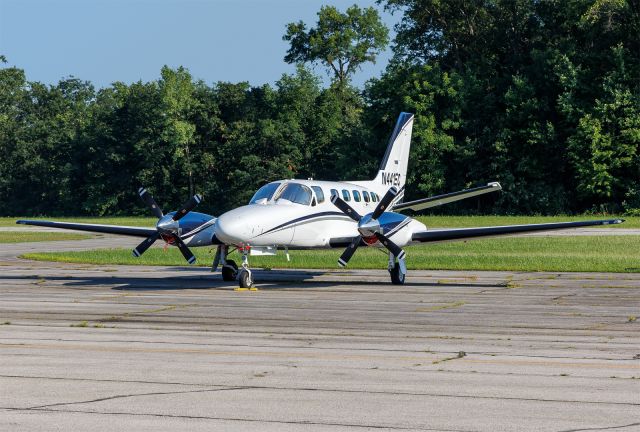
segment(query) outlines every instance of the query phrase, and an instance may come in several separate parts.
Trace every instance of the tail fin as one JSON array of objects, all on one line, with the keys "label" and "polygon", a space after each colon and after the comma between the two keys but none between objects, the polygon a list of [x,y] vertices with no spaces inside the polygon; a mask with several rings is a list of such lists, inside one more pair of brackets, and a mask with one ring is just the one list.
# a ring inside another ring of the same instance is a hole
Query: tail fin
[{"label": "tail fin", "polygon": [[399,190],[405,185],[410,148],[412,130],[414,115],[402,112],[399,117],[392,134],[385,154],[374,182],[380,185],[387,186],[396,186]]}]

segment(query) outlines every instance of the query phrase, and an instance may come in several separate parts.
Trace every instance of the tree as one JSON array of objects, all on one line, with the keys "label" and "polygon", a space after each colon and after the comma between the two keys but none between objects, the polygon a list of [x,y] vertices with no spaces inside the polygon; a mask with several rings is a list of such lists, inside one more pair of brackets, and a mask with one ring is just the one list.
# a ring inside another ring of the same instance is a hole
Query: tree
[{"label": "tree", "polygon": [[[365,92],[367,99],[372,107],[367,114],[367,129],[374,129],[380,142],[378,148],[384,152],[390,132],[393,128],[399,112],[407,111],[415,114],[411,147],[411,154],[407,185],[407,197],[418,198],[444,192],[453,184],[464,178],[455,167],[457,158],[455,143],[455,137],[460,126],[460,88],[463,82],[456,73],[451,74],[443,70],[437,62],[431,65],[409,65],[405,63],[392,63],[382,78],[369,81]],[[381,152],[374,156],[376,163],[382,156]],[[471,186],[464,182],[456,187]]]},{"label": "tree", "polygon": [[305,22],[289,23],[283,39],[291,43],[284,60],[289,63],[322,63],[333,72],[335,81],[342,85],[347,83],[351,75],[366,62],[375,62],[376,56],[388,45],[388,30],[381,20],[377,11],[371,7],[363,9],[354,4],[343,13],[333,6],[323,6],[318,13],[318,21],[315,27],[307,30]]},{"label": "tree", "polygon": [[579,119],[575,134],[568,139],[568,153],[576,174],[578,196],[587,203],[602,204],[613,202],[620,203],[629,192],[636,189],[640,173],[640,84],[633,85],[635,78],[627,76],[627,70],[624,60],[624,49],[620,46],[613,49],[618,61],[618,67],[604,78],[602,97],[596,100],[594,108]]},{"label": "tree", "polygon": [[162,102],[163,115],[165,119],[163,138],[170,147],[174,149],[173,168],[177,168],[182,174],[186,173],[188,181],[188,195],[192,196],[195,192],[193,174],[192,146],[195,142],[195,125],[188,119],[196,108],[194,105],[197,101],[193,96],[195,89],[190,73],[183,67],[173,70],[165,65],[161,71],[161,79],[158,84]]}]

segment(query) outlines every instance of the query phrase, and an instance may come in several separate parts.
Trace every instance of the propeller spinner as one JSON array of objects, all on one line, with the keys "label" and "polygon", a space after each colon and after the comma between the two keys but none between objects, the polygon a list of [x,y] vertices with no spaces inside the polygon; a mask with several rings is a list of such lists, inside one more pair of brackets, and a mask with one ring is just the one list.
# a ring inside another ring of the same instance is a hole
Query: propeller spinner
[{"label": "propeller spinner", "polygon": [[388,190],[375,209],[373,213],[361,216],[348,204],[337,195],[331,196],[331,202],[348,216],[358,223],[358,230],[359,234],[345,250],[338,260],[338,265],[345,267],[363,240],[368,244],[372,244],[378,241],[382,244],[395,256],[399,259],[403,259],[406,255],[404,251],[392,241],[384,235],[383,230],[378,220],[383,213],[399,192],[397,188],[393,187]]},{"label": "propeller spinner", "polygon": [[151,195],[145,188],[141,187],[138,191],[141,198],[159,220],[156,225],[157,232],[146,239],[132,251],[133,256],[139,257],[157,240],[162,237],[172,239],[182,254],[189,264],[195,263],[196,258],[179,236],[179,226],[178,221],[197,206],[202,200],[201,196],[197,194],[192,197],[186,202],[182,206],[174,215],[164,215],[162,211]]}]

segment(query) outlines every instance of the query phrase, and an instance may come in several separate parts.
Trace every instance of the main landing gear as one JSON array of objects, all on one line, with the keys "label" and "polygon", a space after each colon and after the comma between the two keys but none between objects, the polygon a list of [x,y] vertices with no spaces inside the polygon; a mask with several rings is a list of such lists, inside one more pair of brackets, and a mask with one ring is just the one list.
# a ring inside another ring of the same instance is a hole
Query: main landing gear
[{"label": "main landing gear", "polygon": [[222,245],[218,247],[213,263],[211,271],[216,272],[218,265],[222,266],[221,271],[223,280],[228,282],[238,280],[239,285],[239,289],[244,289],[257,290],[253,285],[252,273],[249,267],[248,260],[248,256],[250,252],[250,246],[246,246],[238,247],[238,251],[242,253],[242,265],[241,269],[233,260],[228,260],[229,247],[226,245]]},{"label": "main landing gear", "polygon": [[397,285],[402,285],[404,284],[407,271],[404,257],[400,259],[396,260],[395,254],[390,253],[389,256],[388,270],[390,273],[392,284]]}]

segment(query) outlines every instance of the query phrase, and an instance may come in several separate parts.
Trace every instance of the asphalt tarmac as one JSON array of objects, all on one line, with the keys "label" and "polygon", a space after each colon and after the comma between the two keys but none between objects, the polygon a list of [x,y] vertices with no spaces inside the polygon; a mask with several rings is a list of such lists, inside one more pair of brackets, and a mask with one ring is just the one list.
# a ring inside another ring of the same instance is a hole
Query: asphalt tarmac
[{"label": "asphalt tarmac", "polygon": [[[284,431],[399,430],[456,431],[640,431],[640,274],[411,271],[404,286],[391,286],[387,271],[257,271],[258,291],[234,291],[235,283],[225,283],[203,268],[103,266],[32,262],[15,257],[32,248],[55,250],[101,247],[117,242],[111,237],[77,242],[1,245],[0,258],[0,431],[90,430],[94,431],[223,430]],[[135,245],[137,239],[116,239],[119,247]]]}]

